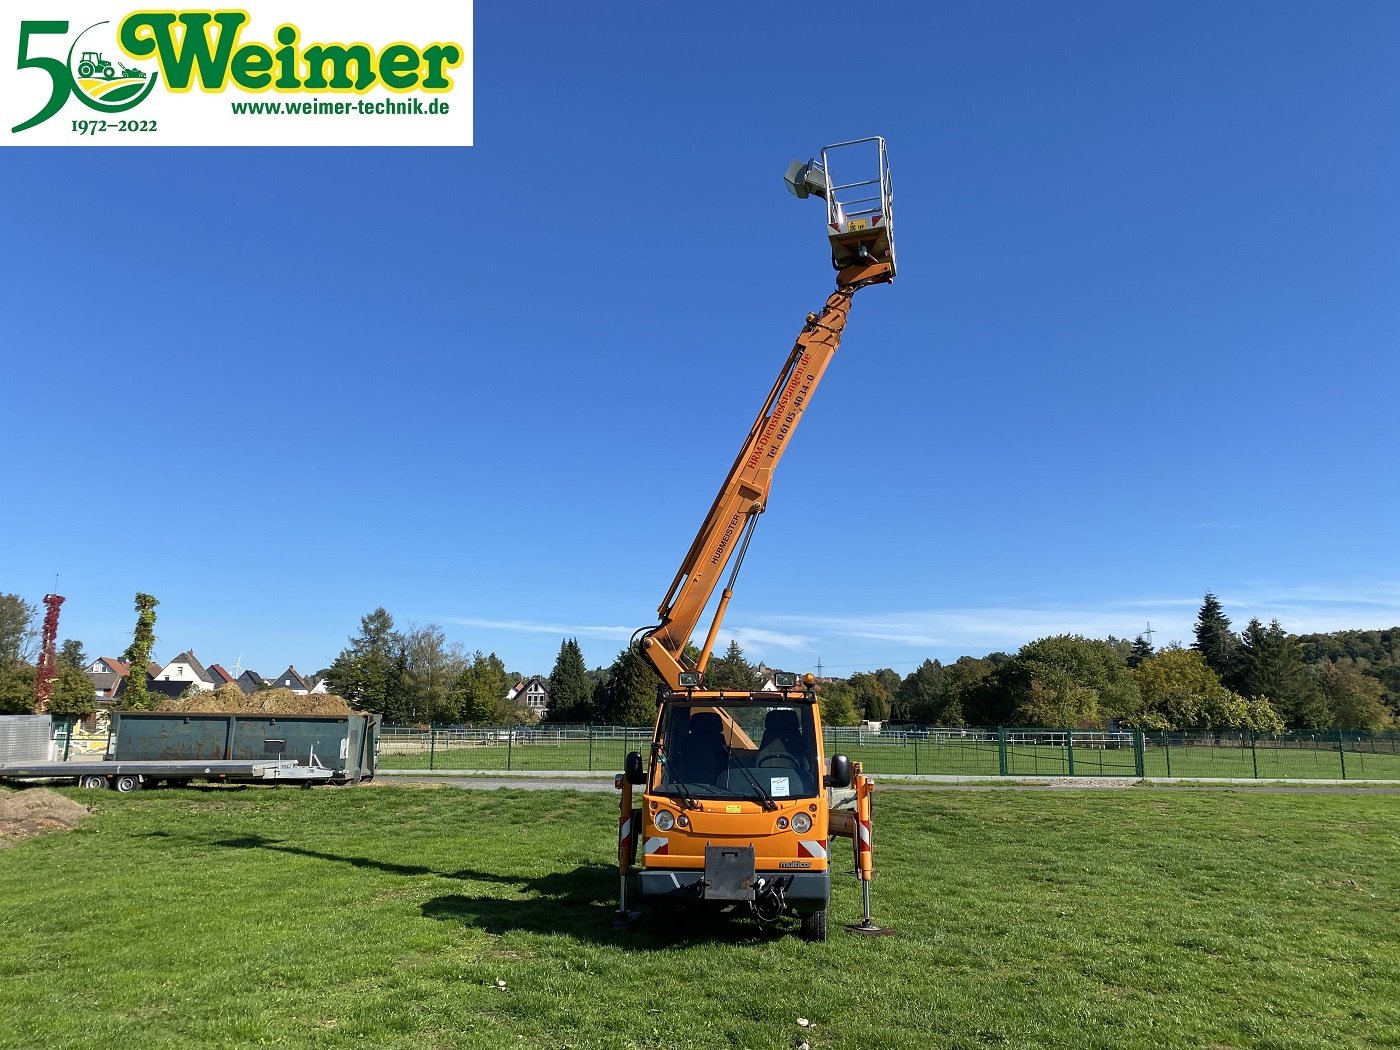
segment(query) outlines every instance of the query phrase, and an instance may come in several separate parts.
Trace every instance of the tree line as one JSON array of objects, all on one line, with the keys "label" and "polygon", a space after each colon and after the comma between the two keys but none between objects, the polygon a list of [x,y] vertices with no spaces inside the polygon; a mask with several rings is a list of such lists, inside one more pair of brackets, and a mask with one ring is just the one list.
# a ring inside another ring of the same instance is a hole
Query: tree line
[{"label": "tree line", "polygon": [[1157,651],[1145,638],[1096,640],[1070,634],[1036,639],[1013,654],[994,653],[982,658],[963,657],[948,665],[927,659],[890,693],[890,714],[897,720],[948,726],[1102,727],[1110,724],[1147,730],[1205,729],[1258,731],[1351,729],[1374,731],[1400,726],[1400,628],[1291,636],[1275,618],[1267,626],[1256,618],[1237,634],[1216,596],[1207,592],[1194,626],[1194,642],[1187,648],[1175,642]]},{"label": "tree line", "polygon": [[[1256,619],[1236,633],[1215,595],[1206,593],[1196,620],[1192,645],[1155,648],[1144,637],[1093,639],[1071,634],[1035,639],[1014,652],[962,657],[948,664],[929,658],[905,676],[885,667],[819,683],[818,693],[823,723],[837,726],[887,720],[945,726],[1102,727],[1111,725],[1148,730],[1204,729],[1257,731],[1349,729],[1377,730],[1400,726],[1400,629],[1291,636],[1275,619],[1266,626]],[[361,618],[360,629],[326,672],[330,690],[394,723],[519,723],[532,719],[521,698],[507,700],[508,691],[529,676],[507,668],[499,656],[446,643],[443,630],[434,624],[396,629],[392,616],[382,607]],[[577,638],[565,638],[549,674],[549,722],[650,725],[661,680],[634,645],[622,648],[608,666],[588,667]],[[705,677],[706,688],[743,691],[762,687],[760,673],[735,640],[710,660]]]},{"label": "tree line", "polygon": [[[1035,639],[1013,654],[999,652],[952,661],[925,660],[906,676],[886,667],[821,682],[818,689],[822,718],[827,725],[854,725],[865,719],[949,726],[1099,727],[1113,725],[1149,730],[1234,729],[1255,731],[1400,728],[1400,628],[1291,635],[1274,619],[1266,626],[1256,617],[1237,633],[1215,595],[1207,592],[1195,622],[1193,643],[1155,649],[1144,637],[1092,639],[1070,634]],[[330,690],[396,724],[520,723],[532,717],[521,698],[506,699],[513,685],[529,677],[508,668],[499,656],[448,642],[437,624],[398,626],[382,606],[361,618],[359,631],[325,671]],[[548,677],[551,723],[651,724],[661,680],[634,645],[622,648],[610,665],[588,669],[576,638],[566,638]],[[14,594],[0,594],[0,713],[25,713],[33,709],[39,608]],[[63,640],[50,710],[57,715],[88,715],[95,707],[81,641]],[[759,671],[734,640],[706,667],[706,687],[742,691],[762,687]],[[154,640],[155,598],[138,593],[133,643],[122,656],[143,668]],[[126,707],[140,702],[128,692]]]}]

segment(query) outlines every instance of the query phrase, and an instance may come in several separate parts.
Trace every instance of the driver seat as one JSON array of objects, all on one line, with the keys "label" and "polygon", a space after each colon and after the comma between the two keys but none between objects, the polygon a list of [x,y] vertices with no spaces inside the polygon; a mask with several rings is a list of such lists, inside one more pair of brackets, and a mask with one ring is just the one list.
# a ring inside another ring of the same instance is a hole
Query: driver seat
[{"label": "driver seat", "polygon": [[757,761],[759,765],[785,766],[810,773],[810,765],[807,760],[797,711],[789,709],[777,709],[769,712],[765,719],[765,727]]}]

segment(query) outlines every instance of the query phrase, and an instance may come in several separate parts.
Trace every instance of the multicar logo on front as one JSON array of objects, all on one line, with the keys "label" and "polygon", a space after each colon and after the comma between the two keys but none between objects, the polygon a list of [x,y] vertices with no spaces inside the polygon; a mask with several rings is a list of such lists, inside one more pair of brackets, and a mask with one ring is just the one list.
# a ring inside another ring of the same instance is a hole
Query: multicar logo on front
[{"label": "multicar logo on front", "polygon": [[[7,91],[0,86],[12,146],[43,138],[43,144],[260,144],[471,145],[471,3],[440,5],[429,0],[409,0],[347,15],[344,5],[282,0],[279,20],[258,22],[245,10],[137,10],[115,19],[16,20],[17,48],[11,52],[0,39],[0,53],[19,54]],[[329,40],[321,31],[332,22],[352,31]],[[95,0],[71,0],[71,6],[94,9]]]}]

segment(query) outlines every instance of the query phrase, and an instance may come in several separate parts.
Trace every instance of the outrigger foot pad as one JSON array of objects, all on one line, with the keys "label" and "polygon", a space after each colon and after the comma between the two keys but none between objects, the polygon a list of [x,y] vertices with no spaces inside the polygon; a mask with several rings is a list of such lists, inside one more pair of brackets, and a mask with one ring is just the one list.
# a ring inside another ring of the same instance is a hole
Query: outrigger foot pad
[{"label": "outrigger foot pad", "polygon": [[611,922],[612,929],[628,929],[641,917],[641,913],[637,911],[629,911],[617,910],[613,915]]},{"label": "outrigger foot pad", "polygon": [[895,933],[893,929],[876,925],[871,920],[867,919],[857,924],[847,924],[843,927],[849,932],[871,936],[891,936]]}]

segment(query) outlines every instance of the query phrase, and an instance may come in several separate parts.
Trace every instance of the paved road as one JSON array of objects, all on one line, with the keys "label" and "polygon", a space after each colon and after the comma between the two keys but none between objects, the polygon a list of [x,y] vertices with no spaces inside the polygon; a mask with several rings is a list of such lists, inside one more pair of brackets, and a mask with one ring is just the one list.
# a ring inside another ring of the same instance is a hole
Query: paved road
[{"label": "paved road", "polygon": [[[1389,786],[1307,783],[1289,784],[1236,781],[1221,783],[1157,783],[1145,785],[1130,778],[1052,778],[1039,782],[1009,781],[1005,783],[964,783],[945,781],[896,782],[877,777],[878,791],[1024,791],[1075,791],[1138,788],[1191,791],[1243,791],[1257,793],[1307,794],[1361,794],[1400,795],[1400,784]],[[567,776],[546,774],[526,776],[459,776],[394,774],[377,777],[375,784],[429,785],[474,790],[518,789],[523,790],[570,790],[595,793],[615,792],[611,778],[604,779],[595,774]]]},{"label": "paved road", "polygon": [[393,775],[376,777],[375,784],[384,785],[426,785],[477,790],[494,790],[504,788],[526,790],[572,790],[584,792],[616,792],[613,781],[582,777],[520,776],[502,777],[480,776],[436,776]]}]

